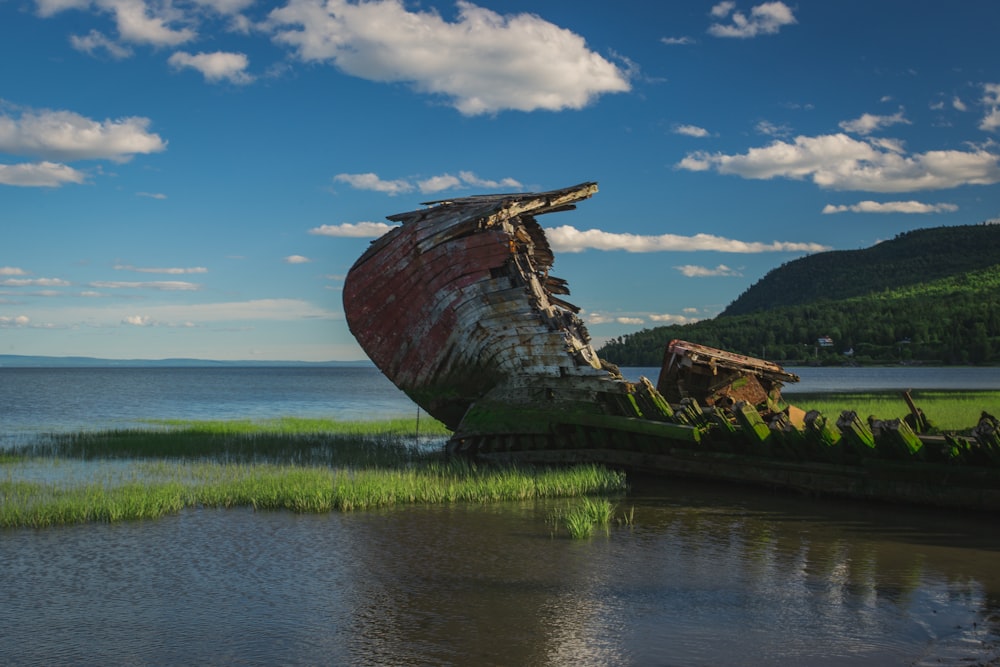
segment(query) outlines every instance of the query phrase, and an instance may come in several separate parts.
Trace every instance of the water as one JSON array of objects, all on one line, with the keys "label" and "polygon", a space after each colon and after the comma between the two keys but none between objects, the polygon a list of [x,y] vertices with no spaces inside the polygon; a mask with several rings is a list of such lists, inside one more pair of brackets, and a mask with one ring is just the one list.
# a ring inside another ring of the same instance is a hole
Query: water
[{"label": "water", "polygon": [[[748,665],[1000,665],[1000,538],[993,517],[800,497],[739,487],[635,477],[619,509],[635,508],[634,523],[579,542],[554,531],[551,517],[562,501],[394,508],[386,511],[314,515],[238,510],[190,510],[154,521],[0,531],[0,665],[194,664],[209,665]],[[413,405],[373,369],[143,369],[3,371],[0,387],[3,432],[78,428],[91,424],[131,424],[146,418],[222,418],[412,414]],[[18,465],[0,466],[0,477],[21,478]]]},{"label": "water", "polygon": [[286,416],[359,420],[416,415],[417,406],[374,367],[321,368],[299,367],[258,368],[227,367],[215,368],[0,368],[0,446],[44,433],[148,427],[142,420],[161,419],[215,420],[276,418]]}]

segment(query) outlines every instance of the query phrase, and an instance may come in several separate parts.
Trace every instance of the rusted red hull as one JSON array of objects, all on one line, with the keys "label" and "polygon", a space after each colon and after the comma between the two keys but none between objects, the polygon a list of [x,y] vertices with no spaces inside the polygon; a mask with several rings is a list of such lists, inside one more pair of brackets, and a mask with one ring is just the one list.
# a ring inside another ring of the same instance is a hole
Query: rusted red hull
[{"label": "rusted red hull", "polygon": [[566,294],[565,283],[548,275],[554,259],[536,216],[567,209],[596,192],[594,183],[543,193],[473,197],[435,203],[429,208],[389,217],[403,224],[374,242],[348,273],[344,289],[344,306],[349,327],[374,363],[421,407],[455,431],[471,405],[486,400],[531,404],[586,399],[590,409],[603,404],[594,394],[626,395],[635,386],[623,380],[613,367],[601,364],[575,308],[556,295]]}]

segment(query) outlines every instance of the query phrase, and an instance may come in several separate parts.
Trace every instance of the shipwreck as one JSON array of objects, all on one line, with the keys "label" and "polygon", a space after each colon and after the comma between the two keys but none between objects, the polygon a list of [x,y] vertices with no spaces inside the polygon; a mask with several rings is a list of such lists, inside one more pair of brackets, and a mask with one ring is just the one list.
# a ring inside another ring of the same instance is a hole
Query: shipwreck
[{"label": "shipwreck", "polygon": [[375,365],[419,406],[454,432],[446,447],[450,452],[479,458],[549,464],[596,462],[626,469],[780,487],[811,493],[992,511],[1000,511],[1000,422],[986,413],[969,435],[930,434],[924,414],[911,402],[907,419],[863,420],[849,410],[834,419],[787,404],[781,395],[782,385],[799,379],[774,363],[682,341],[673,341],[666,349],[657,385],[644,377],[632,382],[596,353],[578,308],[570,302],[567,282],[550,274],[555,258],[537,217],[571,210],[598,191],[594,182],[546,192],[485,195],[426,202],[426,208],[387,217],[400,225],[374,241],[348,272],[342,297],[349,328]]}]

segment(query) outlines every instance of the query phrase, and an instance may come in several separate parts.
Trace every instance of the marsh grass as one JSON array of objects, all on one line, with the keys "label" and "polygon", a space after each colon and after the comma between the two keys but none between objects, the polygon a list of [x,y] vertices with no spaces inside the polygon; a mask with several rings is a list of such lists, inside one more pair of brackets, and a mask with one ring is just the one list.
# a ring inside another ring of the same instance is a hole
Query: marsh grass
[{"label": "marsh grass", "polygon": [[599,498],[583,497],[566,508],[553,513],[552,518],[555,527],[564,527],[572,539],[582,539],[591,537],[597,529],[609,530],[614,515],[615,507],[607,498]]},{"label": "marsh grass", "polygon": [[[918,390],[910,392],[915,405],[922,410],[935,429],[942,432],[966,432],[977,424],[983,411],[1000,417],[1000,391],[936,391]],[[900,391],[828,394],[789,394],[785,397],[787,401],[805,410],[817,410],[830,417],[837,417],[845,410],[854,410],[863,419],[871,415],[881,419],[903,418],[910,413]]]},{"label": "marsh grass", "polygon": [[[44,527],[64,524],[151,519],[192,507],[237,508],[302,512],[356,511],[412,503],[492,502],[621,493],[625,488],[625,475],[591,464],[559,469],[480,466],[461,459],[445,459],[439,449],[415,445],[405,423],[366,423],[327,430],[311,420],[282,420],[263,427],[250,422],[171,423],[165,430],[134,430],[58,435],[0,458],[0,527]],[[103,460],[126,459],[119,465],[87,480],[64,479],[33,481],[18,478],[19,465],[38,460]]]},{"label": "marsh grass", "polygon": [[62,457],[80,459],[148,458],[221,459],[229,461],[340,465],[393,465],[422,456],[431,445],[442,442],[450,433],[442,424],[428,418],[421,421],[418,437],[414,418],[368,422],[283,418],[270,420],[203,421],[149,420],[150,428],[52,434],[28,445],[19,446],[13,453],[38,457]]}]

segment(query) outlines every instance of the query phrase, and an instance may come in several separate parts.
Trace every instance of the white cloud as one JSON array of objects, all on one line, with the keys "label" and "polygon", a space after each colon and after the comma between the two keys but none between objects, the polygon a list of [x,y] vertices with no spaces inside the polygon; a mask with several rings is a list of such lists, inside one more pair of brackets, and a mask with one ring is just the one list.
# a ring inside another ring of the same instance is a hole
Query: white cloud
[{"label": "white cloud", "polygon": [[227,80],[232,83],[241,85],[250,83],[255,79],[246,71],[250,63],[246,55],[241,53],[221,52],[191,54],[183,51],[177,51],[168,58],[168,63],[176,69],[191,68],[200,72],[208,82],[217,82]]},{"label": "white cloud", "polygon": [[676,167],[693,171],[707,171],[713,169],[722,174],[733,174],[750,179],[768,179],[779,177],[798,179],[808,178],[821,188],[837,190],[855,190],[875,192],[901,192],[952,188],[962,185],[987,185],[1000,182],[1000,157],[982,149],[967,152],[954,150],[932,151],[920,154],[906,155],[899,144],[891,141],[855,139],[843,133],[813,137],[798,136],[793,142],[777,141],[763,148],[753,148],[741,155],[710,154],[706,152],[689,153]]},{"label": "white cloud", "polygon": [[386,193],[392,196],[412,192],[415,186],[404,180],[385,181],[381,179],[374,173],[352,174],[341,173],[333,177],[335,181],[344,182],[357,189],[369,190]]},{"label": "white cloud", "polygon": [[208,272],[208,269],[204,267],[184,267],[156,268],[146,268],[129,265],[118,264],[113,267],[116,270],[123,270],[144,273],[151,273],[177,275],[190,274],[203,274]]},{"label": "white cloud", "polygon": [[425,194],[434,193],[471,186],[489,189],[507,188],[514,189],[523,189],[522,183],[509,177],[498,180],[482,179],[470,171],[460,171],[457,177],[451,174],[442,174],[412,181],[406,179],[382,180],[376,173],[348,174],[344,173],[334,176],[334,180],[346,183],[357,189],[371,190],[385,193],[391,196],[408,193],[417,190]]},{"label": "white cloud", "polygon": [[620,316],[615,318],[615,322],[622,324],[631,325],[641,325],[645,324],[645,320],[641,318],[637,317]]},{"label": "white cloud", "polygon": [[838,124],[845,131],[857,134],[867,135],[877,130],[899,123],[910,124],[910,121],[903,116],[903,111],[902,110],[890,116],[882,116],[866,113],[857,119],[849,121],[844,121]]},{"label": "white cloud", "polygon": [[85,182],[85,174],[64,164],[43,161],[39,163],[26,163],[11,165],[0,164],[0,185],[5,185],[27,187],[57,187],[69,183],[79,184]]},{"label": "white cloud", "polygon": [[822,211],[823,214],[831,214],[847,212],[860,213],[887,213],[922,214],[946,212],[952,212],[958,210],[958,206],[950,203],[929,204],[915,201],[878,202],[867,200],[851,205],[826,205]]},{"label": "white cloud", "polygon": [[87,285],[94,288],[117,289],[150,289],[160,291],[196,291],[202,289],[200,284],[181,281],[152,281],[148,282],[128,281],[94,281]]},{"label": "white cloud", "polygon": [[718,19],[724,19],[731,12],[735,9],[736,3],[731,0],[725,0],[714,5],[710,11],[711,16]]},{"label": "white cloud", "polygon": [[694,125],[675,125],[672,129],[673,133],[697,138],[703,138],[709,136],[708,130]]},{"label": "white cloud", "polygon": [[981,102],[987,107],[986,113],[978,128],[986,131],[996,131],[1000,126],[1000,83],[984,84],[984,95]]},{"label": "white cloud", "polygon": [[172,3],[147,3],[143,0],[96,0],[96,6],[113,15],[119,35],[125,41],[156,46],[175,46],[195,39],[198,35],[193,29],[186,27],[176,29],[170,26],[171,23],[183,22],[185,17],[173,7]]},{"label": "white cloud", "polygon": [[686,36],[680,37],[665,37],[661,38],[661,42],[667,45],[689,45],[695,43],[695,41],[693,38]]},{"label": "white cloud", "polygon": [[[166,144],[157,134],[148,132],[149,118],[130,117],[100,122],[88,119],[72,111],[24,111],[18,119],[8,114],[0,115],[0,152],[64,160],[109,159],[118,162],[126,162],[136,154],[165,151]],[[48,173],[58,172],[56,164],[42,163]]]},{"label": "white cloud", "polygon": [[167,195],[160,193],[138,192],[137,191],[136,196],[154,199],[159,200],[163,200],[167,199]]},{"label": "white cloud", "polygon": [[290,264],[302,264],[309,263],[313,260],[301,255],[290,255],[283,259],[284,262]]},{"label": "white cloud", "polygon": [[705,267],[694,265],[689,265],[675,266],[674,268],[687,277],[739,277],[743,274],[725,265],[721,264],[714,268]]},{"label": "white cloud", "polygon": [[10,278],[0,281],[0,285],[12,287],[64,287],[72,284],[65,280],[56,278]]},{"label": "white cloud", "polygon": [[408,12],[400,0],[378,0],[354,4],[345,0],[291,0],[287,5],[271,12],[265,27],[273,30],[274,40],[293,48],[300,59],[309,62],[328,62],[351,75],[376,82],[407,82],[420,92],[443,96],[464,115],[475,115],[511,109],[520,111],[578,109],[592,102],[599,94],[630,91],[628,75],[615,65],[588,49],[582,37],[531,14],[502,15],[465,1],[458,1],[458,20],[448,23],[436,11]]},{"label": "white cloud", "polygon": [[716,19],[723,20],[731,15],[731,24],[713,23],[708,30],[709,34],[717,37],[740,38],[751,38],[759,35],[776,34],[783,26],[797,23],[791,9],[782,2],[766,2],[752,8],[749,16],[735,10],[736,2],[720,2],[711,9],[711,16]]},{"label": "white cloud", "polygon": [[768,136],[786,136],[791,134],[791,128],[785,124],[776,124],[766,120],[760,120],[755,126],[755,130],[760,134]]},{"label": "white cloud", "polygon": [[780,242],[776,241],[769,243],[739,241],[707,234],[698,234],[694,236],[682,236],[671,234],[648,236],[624,233],[612,233],[594,229],[582,232],[571,226],[561,226],[554,228],[546,229],[546,236],[553,250],[557,252],[581,252],[588,249],[609,251],[622,250],[635,253],[675,251],[711,251],[739,253],[788,252],[817,252],[829,250],[829,247],[814,243]]},{"label": "white cloud", "polygon": [[[650,314],[649,319],[655,322],[673,324],[685,324],[699,321],[698,318],[694,318],[683,315],[665,314]],[[688,310],[695,310],[693,309],[685,309]]]},{"label": "white cloud", "polygon": [[5,275],[26,275],[26,273],[23,269],[16,267],[0,266],[0,276]]},{"label": "white cloud", "polygon": [[959,97],[955,96],[952,101],[952,106],[955,110],[963,112],[967,111],[967,106]]},{"label": "white cloud", "polygon": [[153,326],[156,322],[150,316],[132,315],[133,316],[128,316],[122,319],[122,324],[144,327],[149,326]]},{"label": "white cloud", "polygon": [[381,236],[398,226],[379,222],[361,222],[357,223],[343,223],[339,225],[322,225],[318,227],[310,229],[308,233],[318,235],[336,237],[359,238],[376,238]]},{"label": "white cloud", "polygon": [[457,188],[461,186],[461,180],[457,177],[451,175],[445,174],[418,181],[417,185],[422,193],[434,193]]},{"label": "white cloud", "polygon": [[0,328],[11,328],[28,326],[31,320],[26,316],[21,315],[13,317],[5,316],[0,316]]},{"label": "white cloud", "polygon": [[132,52],[130,48],[121,45],[108,38],[102,33],[96,30],[92,30],[86,35],[82,36],[74,35],[70,37],[70,42],[74,49],[95,56],[104,51],[113,59],[120,60],[131,56]]},{"label": "white cloud", "polygon": [[467,184],[474,187],[480,187],[492,189],[503,188],[521,189],[523,186],[518,180],[509,177],[504,178],[499,181],[479,178],[475,173],[468,171],[460,171],[459,176],[463,183]]}]

